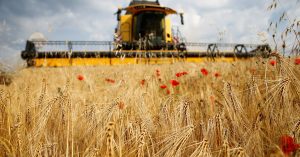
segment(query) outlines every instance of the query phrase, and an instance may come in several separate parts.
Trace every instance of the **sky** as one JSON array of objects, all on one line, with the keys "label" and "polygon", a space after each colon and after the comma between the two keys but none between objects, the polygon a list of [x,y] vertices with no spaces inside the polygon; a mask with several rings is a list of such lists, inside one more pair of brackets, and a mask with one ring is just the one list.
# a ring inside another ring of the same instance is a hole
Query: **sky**
[{"label": "sky", "polygon": [[[118,7],[125,7],[129,4],[130,0],[36,0],[0,0],[0,62],[11,63],[19,63],[21,50],[25,49],[25,45],[26,41],[32,33],[37,32],[43,33],[47,40],[112,40],[114,29],[117,24],[116,18],[114,14]],[[300,12],[300,4],[299,0],[279,0],[280,7],[272,11],[267,10],[268,6],[272,3],[273,0],[159,0],[163,6],[167,6],[176,10],[184,13],[185,25],[181,26],[179,16],[173,15],[170,17],[174,26],[178,26],[187,41],[194,42],[215,42],[220,40],[223,42],[246,43],[260,43],[266,39],[271,43],[270,36],[271,32],[267,32],[270,22],[278,20],[283,11],[287,11],[288,15],[290,19],[299,18]]]}]

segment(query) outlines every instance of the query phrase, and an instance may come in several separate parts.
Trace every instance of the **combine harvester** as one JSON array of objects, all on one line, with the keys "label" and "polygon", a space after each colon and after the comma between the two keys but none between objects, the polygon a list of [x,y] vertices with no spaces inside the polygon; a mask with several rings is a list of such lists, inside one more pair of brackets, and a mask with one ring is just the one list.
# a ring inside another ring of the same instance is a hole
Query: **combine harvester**
[{"label": "combine harvester", "polygon": [[91,66],[100,65],[140,64],[159,64],[181,62],[225,61],[234,61],[240,59],[245,59],[260,55],[267,57],[271,50],[268,45],[250,44],[214,43],[197,43],[185,42],[177,29],[176,33],[172,28],[171,22],[167,17],[172,14],[176,14],[180,16],[182,25],[184,24],[183,13],[179,13],[171,8],[161,6],[158,0],[154,1],[144,1],[132,0],[128,7],[124,8],[119,8],[116,13],[118,22],[118,26],[115,30],[114,41],[48,41],[39,39],[37,40],[33,39],[27,41],[25,50],[21,52],[21,57],[27,61],[27,65],[36,67],[47,66],[52,66],[56,67],[63,66],[72,66],[87,65]]}]

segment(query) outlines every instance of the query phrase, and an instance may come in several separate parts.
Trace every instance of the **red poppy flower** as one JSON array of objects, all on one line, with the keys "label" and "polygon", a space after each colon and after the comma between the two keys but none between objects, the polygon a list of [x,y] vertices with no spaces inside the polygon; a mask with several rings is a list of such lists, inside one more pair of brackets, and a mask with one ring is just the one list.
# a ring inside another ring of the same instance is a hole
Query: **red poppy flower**
[{"label": "red poppy flower", "polygon": [[161,85],[160,88],[162,89],[166,89],[168,87],[165,85]]},{"label": "red poppy flower", "polygon": [[208,73],[207,69],[203,68],[201,70],[202,75],[207,76],[208,74]]},{"label": "red poppy flower", "polygon": [[144,79],[142,80],[141,80],[140,84],[143,86],[145,84],[146,80]]},{"label": "red poppy flower", "polygon": [[213,75],[217,78],[221,76],[221,74],[217,72]]},{"label": "red poppy flower", "polygon": [[169,95],[171,93],[169,89],[167,89],[166,93]]},{"label": "red poppy flower", "polygon": [[300,65],[300,58],[296,58],[295,61],[295,65]]},{"label": "red poppy flower", "polygon": [[176,73],[176,77],[180,77],[184,75],[181,73]]},{"label": "red poppy flower", "polygon": [[115,83],[115,80],[114,80],[107,78],[104,80],[109,83]]},{"label": "red poppy flower", "polygon": [[188,73],[184,71],[185,72],[182,72],[176,73],[176,77],[180,77],[184,75],[187,75]]},{"label": "red poppy flower", "polygon": [[183,74],[181,75],[187,75],[189,73],[185,71],[181,73]]},{"label": "red poppy flower", "polygon": [[271,64],[269,65],[275,66],[276,65],[276,61],[275,60],[271,60],[269,63]]},{"label": "red poppy flower", "polygon": [[84,76],[82,75],[78,75],[77,78],[78,80],[83,81],[84,80]]},{"label": "red poppy flower", "polygon": [[280,146],[282,150],[284,153],[284,154],[288,155],[293,152],[300,148],[300,145],[295,143],[294,138],[290,136],[286,135],[282,135],[284,136],[281,136],[280,141],[281,146]]},{"label": "red poppy flower", "polygon": [[180,83],[178,81],[174,80],[170,80],[170,82],[172,85],[173,86],[178,86]]}]

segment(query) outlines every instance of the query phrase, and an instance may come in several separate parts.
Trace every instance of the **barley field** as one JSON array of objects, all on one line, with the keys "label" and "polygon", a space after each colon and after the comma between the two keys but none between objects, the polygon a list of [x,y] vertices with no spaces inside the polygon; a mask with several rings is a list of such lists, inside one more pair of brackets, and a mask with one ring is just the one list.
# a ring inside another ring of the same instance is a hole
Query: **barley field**
[{"label": "barley field", "polygon": [[215,62],[199,63],[178,63],[167,65],[133,65],[89,67],[41,68],[25,68],[14,73],[10,85],[0,85],[0,156],[97,156],[120,157],[224,157],[235,156],[239,157],[288,156],[300,156],[299,148],[300,132],[300,65],[296,64],[295,59],[286,59],[278,56],[270,59],[256,58],[251,60],[228,63]]}]

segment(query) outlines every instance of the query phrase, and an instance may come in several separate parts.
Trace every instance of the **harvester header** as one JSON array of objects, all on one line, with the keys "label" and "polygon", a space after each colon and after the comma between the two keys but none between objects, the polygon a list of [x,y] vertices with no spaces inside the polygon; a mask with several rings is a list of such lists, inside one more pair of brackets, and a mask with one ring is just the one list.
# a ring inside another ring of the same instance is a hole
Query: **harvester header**
[{"label": "harvester header", "polygon": [[259,55],[267,56],[271,51],[269,46],[263,44],[217,43],[187,42],[179,30],[172,26],[169,16],[174,14],[180,16],[181,20],[181,24],[184,24],[183,13],[179,13],[172,8],[161,6],[158,1],[140,1],[134,0],[126,7],[117,9],[116,13],[118,23],[114,33],[113,41],[48,41],[45,39],[37,39],[31,38],[27,41],[25,49],[21,55],[23,59],[27,61],[27,66],[66,66],[89,65],[106,65],[129,64],[159,64],[179,62],[225,61],[232,61],[243,58],[244,59]]}]

